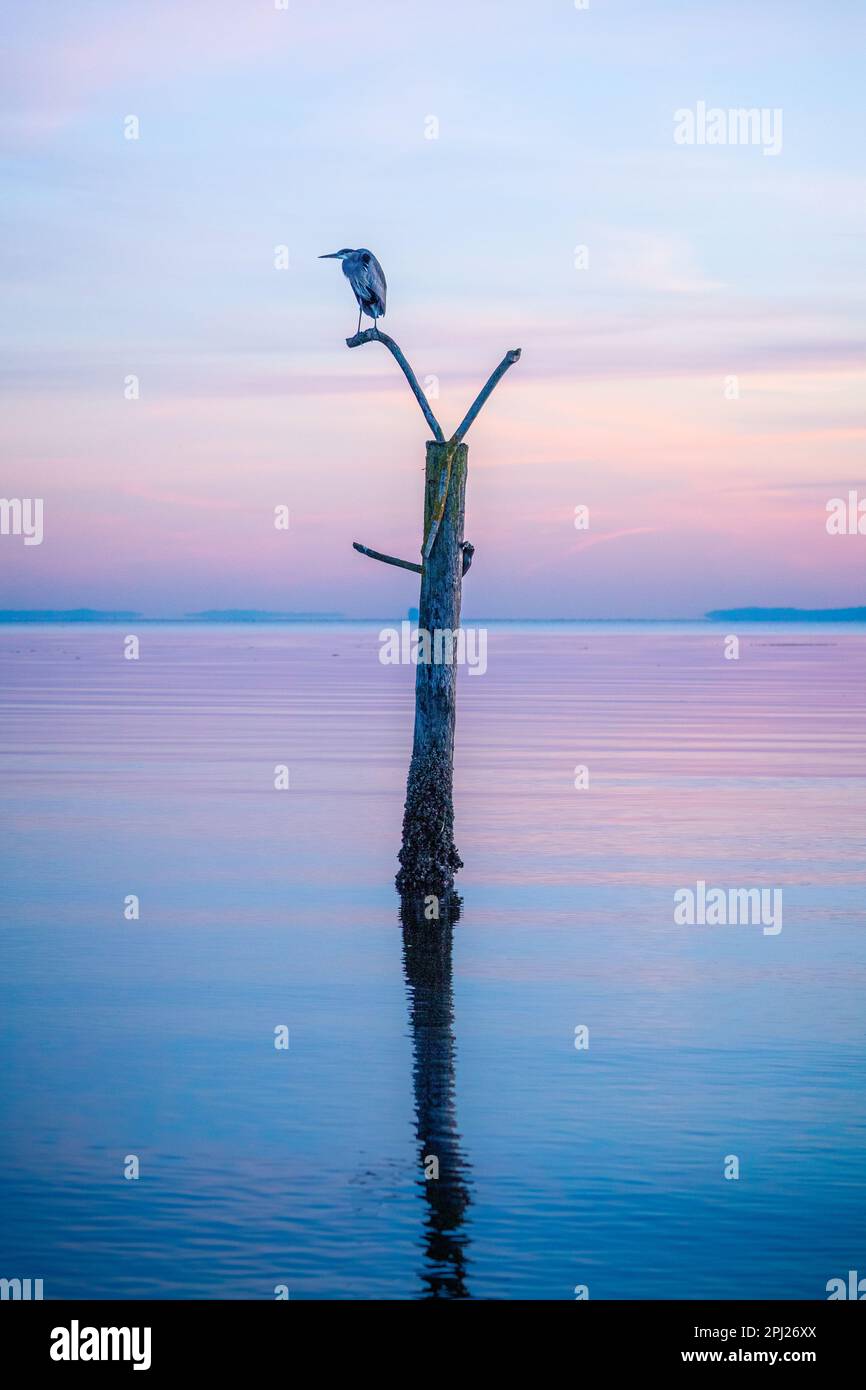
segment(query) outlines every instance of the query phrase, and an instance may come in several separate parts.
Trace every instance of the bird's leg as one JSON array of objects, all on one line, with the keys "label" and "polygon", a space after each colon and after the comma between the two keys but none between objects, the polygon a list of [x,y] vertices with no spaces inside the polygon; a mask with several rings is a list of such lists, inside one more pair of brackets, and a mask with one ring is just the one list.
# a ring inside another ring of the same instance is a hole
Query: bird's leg
[{"label": "bird's leg", "polygon": [[361,326],[361,322],[362,312],[359,306],[359,315],[358,324],[356,332],[360,334]]}]

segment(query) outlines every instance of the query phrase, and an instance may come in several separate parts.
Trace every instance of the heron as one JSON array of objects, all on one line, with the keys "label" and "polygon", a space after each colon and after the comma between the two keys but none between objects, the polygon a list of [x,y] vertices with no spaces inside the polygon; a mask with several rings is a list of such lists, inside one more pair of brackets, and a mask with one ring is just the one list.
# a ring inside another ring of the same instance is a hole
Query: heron
[{"label": "heron", "polygon": [[385,315],[387,286],[384,274],[377,258],[366,248],[351,249],[346,248],[320,256],[320,259],[335,258],[341,260],[343,272],[350,282],[359,307],[358,332],[360,332],[362,313],[372,318],[377,331],[377,318]]}]

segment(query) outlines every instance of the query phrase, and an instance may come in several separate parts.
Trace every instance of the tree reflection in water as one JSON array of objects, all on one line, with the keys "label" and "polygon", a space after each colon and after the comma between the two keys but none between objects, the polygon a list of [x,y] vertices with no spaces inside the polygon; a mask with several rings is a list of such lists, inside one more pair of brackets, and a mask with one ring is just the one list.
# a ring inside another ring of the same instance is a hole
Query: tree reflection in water
[{"label": "tree reflection in water", "polygon": [[[425,920],[424,900],[405,896],[401,900],[404,963],[413,1047],[413,1078],[420,1181],[426,1204],[423,1267],[421,1273],[425,1298],[467,1298],[467,1236],[463,1223],[470,1202],[469,1165],[460,1147],[455,1098],[455,1045],[452,976],[452,932],[460,913],[460,899],[454,894],[439,903],[439,920]],[[438,1170],[438,1176],[424,1176]]]}]

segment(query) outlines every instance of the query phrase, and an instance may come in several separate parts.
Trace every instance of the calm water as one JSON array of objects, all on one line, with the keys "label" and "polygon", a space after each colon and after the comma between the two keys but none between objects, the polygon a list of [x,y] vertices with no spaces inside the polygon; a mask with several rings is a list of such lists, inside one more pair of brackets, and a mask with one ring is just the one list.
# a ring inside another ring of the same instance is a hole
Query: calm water
[{"label": "calm water", "polygon": [[[593,1298],[824,1298],[827,1279],[866,1267],[866,1052],[864,1048],[864,805],[866,801],[866,635],[861,628],[743,629],[739,661],[724,660],[722,628],[491,627],[486,676],[461,675],[456,790],[463,912],[452,931],[403,934],[393,885],[411,726],[413,670],[379,665],[376,627],[143,627],[140,661],[123,660],[121,627],[0,627],[3,780],[2,1277],[43,1277],[46,1297],[273,1297],[279,1283],[294,1297],[569,1297],[584,1283]],[[701,879],[713,886],[783,888],[783,930],[673,925],[673,891]],[[140,895],[140,921],[124,920],[125,895]],[[290,790],[273,790],[275,764],[290,767]],[[440,1179],[424,1181],[423,1155],[439,1156]],[[740,1180],[724,1180],[725,1155],[739,1156]],[[574,789],[575,765],[589,766],[590,788]],[[290,1028],[290,1050],[274,1049],[277,1026]],[[139,1181],[122,1176],[130,1154],[140,1159]],[[578,1025],[589,1027],[589,1050],[574,1047]]]}]

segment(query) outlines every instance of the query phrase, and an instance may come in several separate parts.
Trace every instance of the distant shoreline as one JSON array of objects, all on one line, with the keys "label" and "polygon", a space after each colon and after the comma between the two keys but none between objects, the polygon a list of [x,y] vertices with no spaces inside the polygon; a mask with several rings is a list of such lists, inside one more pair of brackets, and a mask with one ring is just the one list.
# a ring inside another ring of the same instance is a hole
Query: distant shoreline
[{"label": "distant shoreline", "polygon": [[828,609],[766,608],[749,607],[736,609],[710,611],[705,616],[710,621],[779,623],[866,622],[866,607],[856,607]]},{"label": "distant shoreline", "polygon": [[[130,625],[251,625],[268,626],[291,625],[351,625],[393,623],[396,616],[348,617],[340,613],[275,613],[253,610],[212,610],[172,617],[146,616],[134,611],[106,611],[87,609],[67,610],[0,610],[0,625]],[[633,617],[599,618],[588,617],[498,618],[471,617],[465,620],[476,624],[542,626],[590,624],[595,625],[714,625],[719,623],[794,624],[866,623],[866,606],[836,609],[748,608],[711,611],[701,616],[688,618],[637,618]]]}]

